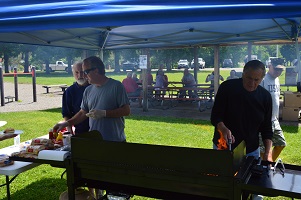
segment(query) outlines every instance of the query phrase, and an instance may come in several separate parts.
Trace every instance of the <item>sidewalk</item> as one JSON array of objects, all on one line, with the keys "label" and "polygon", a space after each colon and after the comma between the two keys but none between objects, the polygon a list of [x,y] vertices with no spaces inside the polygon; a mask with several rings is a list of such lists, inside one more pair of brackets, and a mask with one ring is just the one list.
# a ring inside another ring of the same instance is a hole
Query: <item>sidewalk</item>
[{"label": "sidewalk", "polygon": [[[5,98],[5,104],[4,106],[0,106],[0,112],[14,112],[25,111],[42,110],[61,107],[62,103],[62,96],[63,92],[59,89],[54,89],[50,90],[50,93],[46,94],[46,90],[44,87],[43,89],[41,85],[36,85],[37,98],[37,102],[33,102],[33,86],[30,84],[18,84],[18,101],[15,101],[7,103],[7,101]],[[14,83],[9,83],[5,82],[4,85],[4,96],[15,96],[15,94]]]}]

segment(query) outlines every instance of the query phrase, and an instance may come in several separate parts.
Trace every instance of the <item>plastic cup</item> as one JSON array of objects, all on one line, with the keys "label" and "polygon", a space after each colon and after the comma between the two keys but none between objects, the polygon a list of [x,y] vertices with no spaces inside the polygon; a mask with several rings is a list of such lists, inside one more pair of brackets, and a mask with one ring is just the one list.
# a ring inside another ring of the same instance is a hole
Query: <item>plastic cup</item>
[{"label": "plastic cup", "polygon": [[14,137],[14,146],[19,146],[20,144],[20,135],[16,135],[18,136]]}]

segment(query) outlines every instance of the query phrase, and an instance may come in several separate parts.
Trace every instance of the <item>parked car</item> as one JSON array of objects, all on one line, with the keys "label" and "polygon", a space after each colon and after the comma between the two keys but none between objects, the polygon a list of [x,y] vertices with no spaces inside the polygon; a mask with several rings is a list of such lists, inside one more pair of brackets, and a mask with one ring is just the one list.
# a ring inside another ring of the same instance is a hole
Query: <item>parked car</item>
[{"label": "parked car", "polygon": [[[56,61],[56,63],[54,64],[49,64],[49,68],[50,72],[59,71],[64,71],[68,72],[68,64],[66,64],[62,61]],[[46,68],[46,64],[43,64],[43,69],[45,72]]]},{"label": "parked car", "polygon": [[183,60],[179,60],[178,65],[178,69],[185,68],[189,68],[189,63],[187,59]]},{"label": "parked car", "polygon": [[134,62],[127,61],[122,64],[122,68],[124,72],[128,70],[135,71],[138,69],[138,63]]},{"label": "parked car", "polygon": [[223,68],[232,68],[233,67],[233,63],[231,59],[224,59],[223,64]]},{"label": "parked car", "polygon": [[[205,60],[204,62],[203,58],[198,58],[198,63],[199,69],[204,69],[205,67]],[[194,58],[191,62],[191,69],[195,68],[194,67]]]}]

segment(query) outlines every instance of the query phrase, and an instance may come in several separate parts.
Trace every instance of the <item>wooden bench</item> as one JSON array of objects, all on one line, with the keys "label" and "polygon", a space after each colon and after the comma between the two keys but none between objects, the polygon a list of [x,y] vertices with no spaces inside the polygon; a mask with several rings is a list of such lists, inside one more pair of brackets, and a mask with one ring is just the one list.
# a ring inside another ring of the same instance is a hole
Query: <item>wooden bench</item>
[{"label": "wooden bench", "polygon": [[49,93],[49,89],[52,88],[62,88],[60,89],[64,92],[66,89],[67,88],[68,88],[67,84],[63,84],[59,85],[44,85],[41,87],[46,88],[46,93]]},{"label": "wooden bench", "polygon": [[7,103],[12,102],[14,101],[15,97],[13,96],[7,96],[3,98],[7,99]]}]

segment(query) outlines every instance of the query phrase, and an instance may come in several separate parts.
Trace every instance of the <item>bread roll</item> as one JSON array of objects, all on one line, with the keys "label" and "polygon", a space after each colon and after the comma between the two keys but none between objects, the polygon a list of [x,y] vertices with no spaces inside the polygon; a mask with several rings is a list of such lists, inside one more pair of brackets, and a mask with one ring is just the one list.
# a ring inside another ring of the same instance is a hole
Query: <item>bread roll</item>
[{"label": "bread roll", "polygon": [[2,132],[7,133],[14,133],[15,131],[15,129],[13,128],[7,128]]}]

